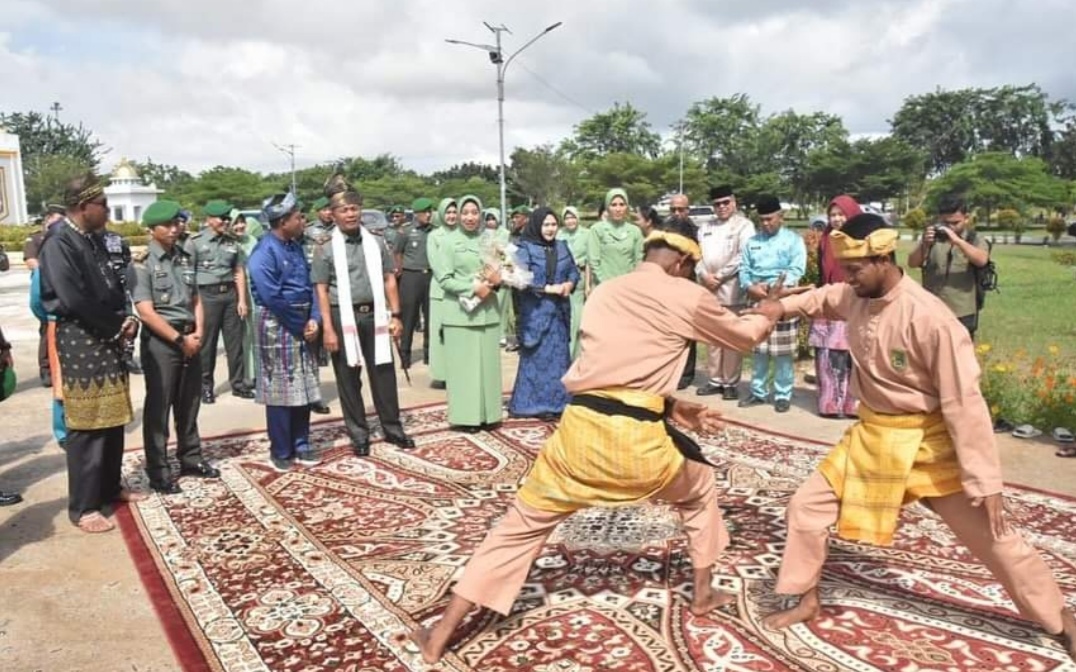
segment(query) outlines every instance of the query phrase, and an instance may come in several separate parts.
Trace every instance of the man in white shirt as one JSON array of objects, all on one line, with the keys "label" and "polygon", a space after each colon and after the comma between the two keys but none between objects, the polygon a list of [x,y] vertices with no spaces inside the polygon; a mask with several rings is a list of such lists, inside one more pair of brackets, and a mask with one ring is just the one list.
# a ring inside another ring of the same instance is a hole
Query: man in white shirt
[{"label": "man in white shirt", "polygon": [[[715,294],[722,305],[734,309],[744,306],[743,292],[738,279],[743,249],[749,239],[756,234],[753,222],[740,212],[731,185],[722,185],[711,188],[710,196],[715,212],[715,219],[699,227],[699,241],[703,256],[696,268],[697,277],[704,286]],[[742,354],[734,350],[710,346],[707,361],[709,381],[697,389],[698,396],[721,394],[724,400],[738,400],[737,386],[741,380]]]}]

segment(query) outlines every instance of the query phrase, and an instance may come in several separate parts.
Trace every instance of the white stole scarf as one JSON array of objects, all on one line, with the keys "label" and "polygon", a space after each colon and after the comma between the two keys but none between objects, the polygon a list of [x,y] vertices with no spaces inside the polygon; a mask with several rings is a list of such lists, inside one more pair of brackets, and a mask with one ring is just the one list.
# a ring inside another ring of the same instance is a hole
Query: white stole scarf
[{"label": "white stole scarf", "polygon": [[[362,246],[367,273],[370,280],[374,301],[375,365],[392,364],[392,350],[389,329],[389,314],[386,307],[382,261],[376,237],[365,226],[360,226],[363,242]],[[345,234],[336,226],[332,233],[333,260],[338,292],[338,306],[340,311],[343,343],[348,367],[359,367],[361,351],[352,298],[345,243]]]}]

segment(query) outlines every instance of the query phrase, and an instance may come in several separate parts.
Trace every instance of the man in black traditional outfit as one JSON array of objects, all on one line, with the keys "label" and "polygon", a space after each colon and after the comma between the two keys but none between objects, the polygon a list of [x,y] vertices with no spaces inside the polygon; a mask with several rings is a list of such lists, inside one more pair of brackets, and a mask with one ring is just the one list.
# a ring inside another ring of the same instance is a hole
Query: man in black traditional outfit
[{"label": "man in black traditional outfit", "polygon": [[115,526],[101,511],[113,501],[132,501],[145,496],[122,489],[120,475],[124,443],[124,426],[133,419],[127,370],[123,361],[124,345],[136,336],[140,322],[129,313],[129,304],[119,278],[98,235],[108,222],[109,210],[102,182],[92,174],[72,179],[65,188],[64,203],[68,213],[41,251],[42,299],[46,312],[57,317],[57,349],[61,367],[65,417],[68,433],[66,448],[69,498],[68,508],[70,520],[85,532],[96,533],[112,530]]}]

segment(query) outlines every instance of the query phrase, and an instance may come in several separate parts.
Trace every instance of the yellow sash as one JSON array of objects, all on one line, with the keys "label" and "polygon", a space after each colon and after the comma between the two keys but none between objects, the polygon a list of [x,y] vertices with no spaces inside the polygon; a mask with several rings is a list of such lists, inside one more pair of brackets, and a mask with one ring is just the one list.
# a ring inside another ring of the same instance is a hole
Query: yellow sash
[{"label": "yellow sash", "polygon": [[[550,512],[570,512],[590,506],[622,506],[645,501],[668,485],[677,474],[685,459],[674,445],[661,420],[649,422],[618,415],[606,415],[590,409],[570,404],[566,408],[557,429],[542,447],[518,494],[525,503],[534,508]],[[659,395],[619,388],[586,392],[590,395],[614,399],[626,404],[662,413],[665,399]]]},{"label": "yellow sash", "polygon": [[947,429],[940,413],[899,415],[885,415],[874,412],[861,403],[859,409],[860,421],[850,428],[821,464],[820,471],[841,499],[837,531],[843,538],[879,545],[891,545],[898,521],[901,507],[924,497],[941,497],[961,491],[960,466]]}]

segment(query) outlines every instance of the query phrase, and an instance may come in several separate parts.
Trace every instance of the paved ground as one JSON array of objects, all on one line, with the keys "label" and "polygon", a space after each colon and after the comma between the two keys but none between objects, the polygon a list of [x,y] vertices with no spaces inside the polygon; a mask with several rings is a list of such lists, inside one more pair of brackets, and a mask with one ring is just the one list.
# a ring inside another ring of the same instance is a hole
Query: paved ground
[{"label": "paved ground", "polygon": [[[20,491],[26,499],[21,505],[0,509],[0,582],[4,613],[0,614],[0,670],[36,670],[101,671],[133,670],[147,672],[179,669],[119,533],[94,536],[82,534],[69,524],[66,515],[66,481],[64,455],[50,436],[50,392],[38,384],[36,362],[37,326],[27,307],[27,273],[19,265],[0,277],[0,324],[15,347],[16,368],[22,380],[17,394],[0,407],[0,489]],[[1076,496],[1076,461],[1054,458],[1052,446],[1046,440],[1022,441],[1002,435],[999,442],[1007,479],[1012,482]],[[838,439],[846,423],[814,416],[812,391],[801,384],[791,412],[778,417],[768,406],[739,411],[733,402],[712,401],[726,410],[729,416],[782,432],[829,442]],[[203,407],[199,424],[204,437],[241,429],[263,430],[263,408],[225,394],[216,405]],[[429,389],[424,366],[413,369],[414,386],[408,387],[401,377],[401,406],[444,400],[443,393]],[[337,418],[339,413],[330,369],[324,369],[323,388]],[[129,447],[141,445],[141,419],[137,414],[127,433]],[[504,356],[505,385],[508,390],[516,367],[515,356]],[[133,378],[134,405],[140,409],[143,394],[141,378]],[[218,365],[218,380],[224,369],[223,355]]]}]

